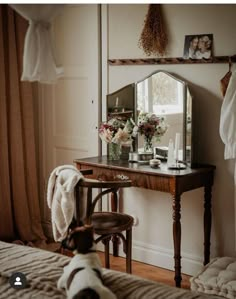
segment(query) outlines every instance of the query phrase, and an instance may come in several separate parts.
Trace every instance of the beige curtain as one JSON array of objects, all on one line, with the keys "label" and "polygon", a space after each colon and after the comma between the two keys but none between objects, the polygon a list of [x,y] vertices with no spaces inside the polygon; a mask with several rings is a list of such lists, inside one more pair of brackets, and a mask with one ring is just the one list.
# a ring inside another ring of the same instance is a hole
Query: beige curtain
[{"label": "beige curtain", "polygon": [[11,241],[15,239],[19,239],[23,241],[35,241],[46,240],[42,228],[39,206],[37,170],[36,159],[35,136],[33,106],[32,87],[30,83],[20,82],[20,77],[22,70],[22,62],[25,32],[28,26],[27,22],[13,11],[8,5],[2,4],[0,7],[0,240]]}]

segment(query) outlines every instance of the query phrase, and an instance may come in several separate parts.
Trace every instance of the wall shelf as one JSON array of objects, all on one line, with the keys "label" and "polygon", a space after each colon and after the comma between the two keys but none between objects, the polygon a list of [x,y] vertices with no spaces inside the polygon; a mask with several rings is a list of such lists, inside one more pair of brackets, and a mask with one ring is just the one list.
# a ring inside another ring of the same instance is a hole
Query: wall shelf
[{"label": "wall shelf", "polygon": [[166,64],[196,64],[217,63],[229,63],[230,58],[232,62],[236,62],[236,55],[232,55],[234,56],[215,56],[209,59],[184,59],[183,57],[165,58],[153,58],[127,59],[109,59],[108,61],[109,65],[113,66],[130,65],[145,65]]}]

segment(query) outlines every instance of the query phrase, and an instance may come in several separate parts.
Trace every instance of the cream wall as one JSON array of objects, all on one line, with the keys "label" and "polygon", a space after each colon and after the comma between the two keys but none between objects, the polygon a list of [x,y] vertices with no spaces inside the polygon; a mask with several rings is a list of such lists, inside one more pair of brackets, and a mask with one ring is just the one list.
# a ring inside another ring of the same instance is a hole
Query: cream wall
[{"label": "cream wall", "polygon": [[[218,132],[222,98],[220,92],[220,80],[228,70],[228,64],[196,64],[180,65],[124,66],[108,66],[108,92],[110,93],[132,82],[137,81],[156,70],[166,70],[187,81],[194,97],[197,114],[195,125],[198,137],[196,147],[199,157],[198,161],[216,165],[216,171],[213,192],[213,217],[212,222],[211,257],[219,255],[235,255],[234,192],[233,172],[234,162],[223,160],[224,148]],[[171,197],[165,193],[151,191],[137,188],[133,189],[125,194],[128,198],[124,204],[125,211],[135,215],[139,220],[139,225],[134,228],[133,253],[133,258],[168,268],[173,269],[173,255]],[[167,57],[183,56],[184,35],[214,33],[214,55],[232,55],[236,53],[235,41],[236,37],[235,27],[236,23],[236,5],[176,5],[167,4],[162,6],[168,28],[169,44]],[[107,16],[103,14],[103,19],[108,17],[108,58],[135,58],[146,57],[137,46],[148,5],[142,4],[110,4],[107,9]],[[182,199],[182,258],[183,272],[193,274],[200,268],[203,258],[203,200],[203,188],[183,194]]]}]

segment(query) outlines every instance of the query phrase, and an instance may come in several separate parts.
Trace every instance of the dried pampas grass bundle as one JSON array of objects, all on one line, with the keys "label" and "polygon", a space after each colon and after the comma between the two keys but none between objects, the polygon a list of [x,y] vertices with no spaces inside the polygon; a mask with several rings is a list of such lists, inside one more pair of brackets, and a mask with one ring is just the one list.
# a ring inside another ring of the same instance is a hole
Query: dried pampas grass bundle
[{"label": "dried pampas grass bundle", "polygon": [[144,27],[139,40],[139,47],[142,48],[147,55],[150,56],[151,54],[158,55],[158,54],[162,56],[165,54],[166,47],[168,43],[168,40],[161,11],[161,5],[159,4],[150,4],[149,7],[148,12],[146,16]]}]

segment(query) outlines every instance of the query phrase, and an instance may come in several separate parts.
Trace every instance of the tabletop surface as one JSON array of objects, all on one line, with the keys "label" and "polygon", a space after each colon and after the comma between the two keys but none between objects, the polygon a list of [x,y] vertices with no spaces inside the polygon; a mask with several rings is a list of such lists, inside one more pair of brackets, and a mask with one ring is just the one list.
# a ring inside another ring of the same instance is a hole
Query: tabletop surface
[{"label": "tabletop surface", "polygon": [[106,168],[108,169],[119,170],[131,172],[143,173],[149,175],[164,176],[171,177],[186,176],[190,176],[202,173],[207,173],[211,172],[215,170],[215,166],[211,165],[199,165],[195,168],[191,168],[187,166],[186,169],[168,169],[166,162],[162,162],[159,168],[152,168],[147,164],[130,162],[126,160],[118,160],[112,161],[108,160],[107,156],[100,156],[98,157],[93,157],[78,159],[74,159],[74,163],[78,164],[89,165],[93,166]]}]

